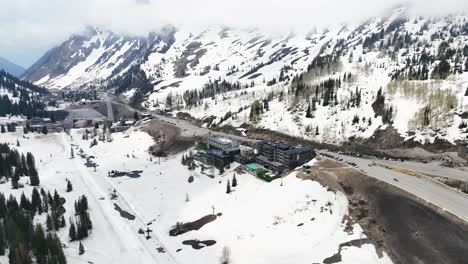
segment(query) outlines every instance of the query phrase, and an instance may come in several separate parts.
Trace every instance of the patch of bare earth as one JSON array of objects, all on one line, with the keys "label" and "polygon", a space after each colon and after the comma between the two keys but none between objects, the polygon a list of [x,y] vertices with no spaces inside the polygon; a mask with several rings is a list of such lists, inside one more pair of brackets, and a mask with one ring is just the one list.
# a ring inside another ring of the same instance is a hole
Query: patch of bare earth
[{"label": "patch of bare earth", "polygon": [[195,138],[182,137],[180,128],[165,123],[158,120],[152,120],[141,125],[141,129],[146,132],[154,138],[155,144],[150,147],[150,151],[153,155],[158,156],[165,156],[178,153],[188,149],[193,146],[195,142]]},{"label": "patch of bare earth", "polygon": [[173,236],[177,236],[188,232],[198,230],[202,228],[205,225],[217,219],[217,215],[211,214],[203,217],[197,220],[192,222],[180,223],[176,224],[174,228],[169,231],[169,235]]}]

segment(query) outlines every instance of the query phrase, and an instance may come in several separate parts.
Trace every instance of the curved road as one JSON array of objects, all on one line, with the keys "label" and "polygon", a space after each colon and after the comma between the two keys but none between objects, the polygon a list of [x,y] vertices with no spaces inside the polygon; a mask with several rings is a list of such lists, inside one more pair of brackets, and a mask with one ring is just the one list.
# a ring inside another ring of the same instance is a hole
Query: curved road
[{"label": "curved road", "polygon": [[366,175],[375,178],[393,185],[418,197],[430,203],[455,215],[468,223],[468,195],[454,190],[449,187],[435,181],[424,176],[412,176],[385,168],[381,166],[368,166],[374,161],[379,164],[402,168],[418,173],[427,173],[429,170],[434,175],[438,175],[438,173],[444,173],[439,176],[449,176],[452,170],[458,171],[451,177],[456,178],[460,176],[458,170],[439,166],[433,164],[427,168],[427,164],[412,162],[401,162],[376,160],[350,156],[324,151],[319,151],[319,153],[325,153],[336,157],[341,158],[345,161],[353,162],[357,164],[358,169],[364,170]]}]

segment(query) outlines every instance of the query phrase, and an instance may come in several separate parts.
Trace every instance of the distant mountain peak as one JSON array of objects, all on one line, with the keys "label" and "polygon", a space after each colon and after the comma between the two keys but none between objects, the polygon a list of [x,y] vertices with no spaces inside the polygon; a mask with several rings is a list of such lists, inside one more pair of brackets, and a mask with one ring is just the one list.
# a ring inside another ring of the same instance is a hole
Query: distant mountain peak
[{"label": "distant mountain peak", "polygon": [[24,73],[25,70],[26,69],[21,66],[14,63],[0,56],[0,69],[2,69],[7,72],[17,77]]}]

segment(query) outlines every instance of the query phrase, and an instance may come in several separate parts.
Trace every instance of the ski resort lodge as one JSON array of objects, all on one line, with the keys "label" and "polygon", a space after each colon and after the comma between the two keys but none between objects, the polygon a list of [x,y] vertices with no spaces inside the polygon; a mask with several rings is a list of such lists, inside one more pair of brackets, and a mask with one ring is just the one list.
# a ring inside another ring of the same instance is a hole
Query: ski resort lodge
[{"label": "ski resort lodge", "polygon": [[[277,174],[290,170],[302,165],[315,157],[315,152],[311,147],[298,146],[283,142],[263,141],[257,142],[256,151],[252,148],[248,146],[240,145],[232,140],[221,136],[209,136],[204,139],[208,149],[203,160],[219,168],[224,167],[236,160],[239,164],[246,164],[255,163],[260,166]],[[202,154],[198,153],[197,158],[202,158]]]},{"label": "ski resort lodge", "polygon": [[256,161],[266,168],[276,172],[281,172],[285,170],[291,170],[297,167],[302,165],[315,157],[315,152],[312,148],[308,147],[299,146],[295,146],[288,143],[267,141],[260,141],[257,145],[258,151],[259,153],[256,158]]}]

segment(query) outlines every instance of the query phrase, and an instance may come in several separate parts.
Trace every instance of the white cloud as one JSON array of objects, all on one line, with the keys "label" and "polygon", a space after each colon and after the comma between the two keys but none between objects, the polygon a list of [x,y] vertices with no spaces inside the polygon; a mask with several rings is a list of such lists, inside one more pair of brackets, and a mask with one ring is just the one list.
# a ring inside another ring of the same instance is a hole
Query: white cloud
[{"label": "white cloud", "polygon": [[[276,31],[283,31],[298,28],[320,27],[343,22],[357,22],[382,13],[383,11],[400,4],[402,0],[242,0],[103,0],[0,0],[0,55],[13,59],[24,64],[29,64],[46,50],[64,40],[70,35],[80,31],[90,25],[102,26],[114,31],[142,35],[155,30],[168,23],[189,26],[205,26],[213,24],[222,24],[232,26],[253,26]],[[411,12],[424,15],[437,15],[468,10],[468,0],[408,0]]]}]

